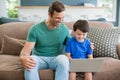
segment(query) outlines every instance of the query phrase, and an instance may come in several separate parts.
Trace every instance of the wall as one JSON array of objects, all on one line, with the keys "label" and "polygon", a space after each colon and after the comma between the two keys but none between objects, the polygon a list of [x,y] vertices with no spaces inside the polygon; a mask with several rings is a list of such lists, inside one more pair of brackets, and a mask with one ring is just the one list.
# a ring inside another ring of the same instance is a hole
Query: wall
[{"label": "wall", "polygon": [[0,17],[7,17],[7,13],[6,9],[5,0],[0,0]]},{"label": "wall", "polygon": [[[80,19],[84,19],[91,20],[96,19],[101,17],[103,18],[107,16],[105,13],[106,8],[96,7],[87,7],[73,6],[75,7],[71,6],[67,6],[66,8],[64,21],[68,22],[70,21],[74,21]],[[19,18],[20,20],[29,21],[34,21],[36,22],[41,21],[47,18],[48,16],[48,6],[33,6],[35,7],[31,6],[33,7],[29,6],[28,7],[22,6],[24,7],[19,7]]]},{"label": "wall", "polygon": [[[21,0],[21,6],[46,6],[50,5],[53,1],[56,1],[54,0]],[[97,0],[57,0],[62,2],[66,5],[71,6],[79,6],[83,4],[84,3],[90,3],[96,5],[97,5]]]}]

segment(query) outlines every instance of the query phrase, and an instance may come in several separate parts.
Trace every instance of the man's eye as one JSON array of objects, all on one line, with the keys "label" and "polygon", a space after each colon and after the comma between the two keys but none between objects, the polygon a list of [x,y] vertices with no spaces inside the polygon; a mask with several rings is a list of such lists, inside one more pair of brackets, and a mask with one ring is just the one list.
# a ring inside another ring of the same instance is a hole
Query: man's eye
[{"label": "man's eye", "polygon": [[85,36],[85,34],[82,35]]}]

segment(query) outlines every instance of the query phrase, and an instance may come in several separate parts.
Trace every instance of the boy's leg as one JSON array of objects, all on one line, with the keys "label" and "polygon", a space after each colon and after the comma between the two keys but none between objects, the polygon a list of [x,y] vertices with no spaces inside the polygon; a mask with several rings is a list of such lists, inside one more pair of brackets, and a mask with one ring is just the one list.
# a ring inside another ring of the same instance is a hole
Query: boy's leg
[{"label": "boy's leg", "polygon": [[74,72],[70,72],[69,76],[69,80],[76,80],[76,73]]},{"label": "boy's leg", "polygon": [[25,70],[24,74],[25,76],[25,80],[40,80],[38,71],[41,67],[41,69],[47,68],[48,65],[40,58],[37,56],[31,56],[35,61],[36,62],[36,66],[28,71],[29,70]]},{"label": "boy's leg", "polygon": [[55,80],[68,80],[69,78],[69,62],[68,58],[64,55],[60,55],[56,57],[55,57],[51,60],[49,64],[49,68],[56,70],[55,71]]},{"label": "boy's leg", "polygon": [[85,72],[84,76],[84,80],[92,80],[92,73],[90,72]]}]

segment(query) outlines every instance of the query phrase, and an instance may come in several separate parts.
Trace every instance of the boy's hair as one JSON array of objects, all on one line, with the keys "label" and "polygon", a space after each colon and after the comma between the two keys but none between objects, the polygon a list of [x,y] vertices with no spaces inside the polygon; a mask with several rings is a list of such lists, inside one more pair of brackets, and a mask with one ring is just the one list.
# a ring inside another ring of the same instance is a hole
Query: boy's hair
[{"label": "boy's hair", "polygon": [[85,32],[83,33],[89,32],[89,25],[87,21],[85,20],[78,20],[78,22],[77,20],[73,26],[73,30],[76,31],[78,29],[83,32]]},{"label": "boy's hair", "polygon": [[51,15],[52,17],[54,13],[54,11],[59,12],[65,11],[65,7],[64,4],[58,1],[56,1],[52,3],[49,7],[48,11]]}]

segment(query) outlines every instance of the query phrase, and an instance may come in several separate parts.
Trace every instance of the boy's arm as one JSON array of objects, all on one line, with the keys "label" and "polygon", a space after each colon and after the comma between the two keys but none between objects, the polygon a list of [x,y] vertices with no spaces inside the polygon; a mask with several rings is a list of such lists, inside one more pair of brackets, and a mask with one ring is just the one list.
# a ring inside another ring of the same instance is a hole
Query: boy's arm
[{"label": "boy's arm", "polygon": [[[93,54],[88,54],[88,59],[93,59]],[[93,51],[94,49],[94,43],[91,43],[91,46],[90,46]]]},{"label": "boy's arm", "polygon": [[93,55],[91,54],[89,54],[88,57],[88,59],[93,59]]},{"label": "boy's arm", "polygon": [[66,53],[66,57],[67,56],[69,60],[72,59],[72,58],[70,54],[71,53]]}]

